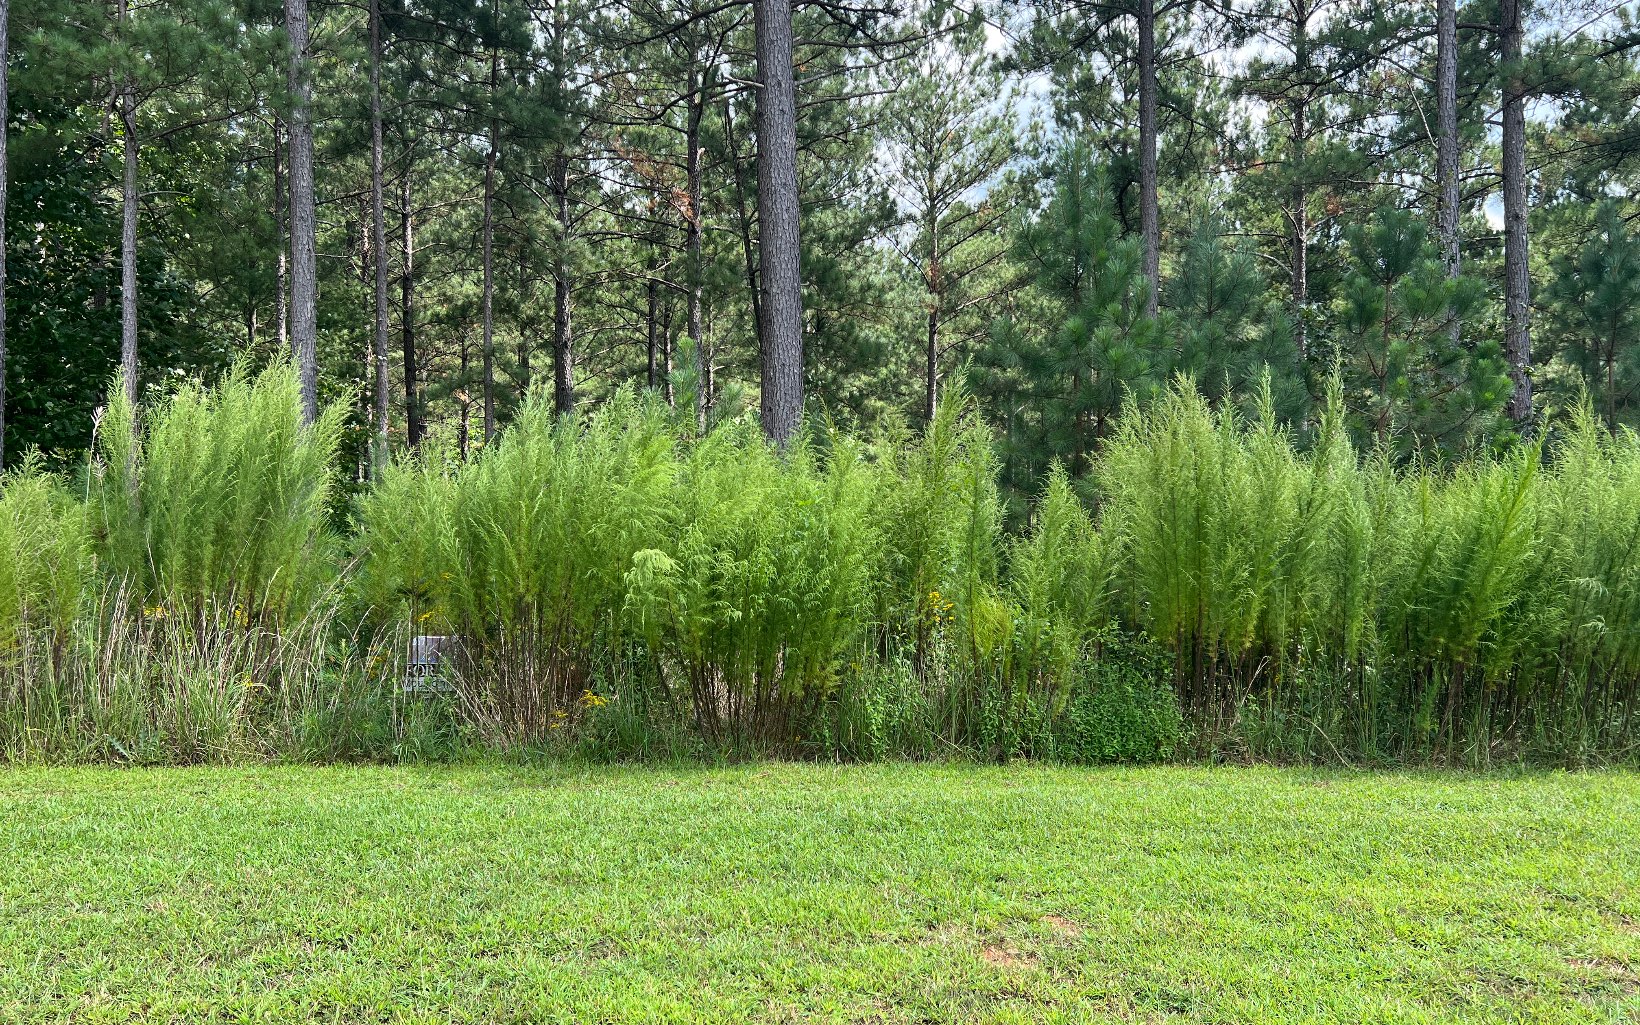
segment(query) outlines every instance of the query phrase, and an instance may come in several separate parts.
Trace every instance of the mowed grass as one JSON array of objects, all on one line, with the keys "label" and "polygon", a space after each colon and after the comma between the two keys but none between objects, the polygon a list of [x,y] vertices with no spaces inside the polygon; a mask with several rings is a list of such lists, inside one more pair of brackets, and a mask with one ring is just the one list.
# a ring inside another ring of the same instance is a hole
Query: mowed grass
[{"label": "mowed grass", "polygon": [[1640,1021],[1640,776],[1618,773],[1491,776],[1182,768],[1092,770],[917,766],[844,767],[783,764],[722,769],[296,768],[157,770],[10,769],[0,773],[0,1022],[651,1022],[1557,1022]]}]

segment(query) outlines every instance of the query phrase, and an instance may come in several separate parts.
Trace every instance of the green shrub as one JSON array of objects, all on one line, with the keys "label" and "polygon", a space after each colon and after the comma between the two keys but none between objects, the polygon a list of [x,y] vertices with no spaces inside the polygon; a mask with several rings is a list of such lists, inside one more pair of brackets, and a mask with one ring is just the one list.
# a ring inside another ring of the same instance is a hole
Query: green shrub
[{"label": "green shrub", "polygon": [[1111,618],[1109,567],[1103,541],[1061,467],[1054,468],[1029,533],[1015,540],[1010,550],[1008,582],[1016,623],[1013,641],[1012,670],[1026,690],[1060,700],[1085,659],[1097,634]]},{"label": "green shrub", "polygon": [[11,557],[0,572],[0,632],[24,643],[6,669],[9,684],[0,716],[0,741],[12,758],[190,763],[252,757],[336,758],[380,751],[382,736],[360,723],[383,720],[383,689],[365,665],[370,652],[353,644],[336,622],[335,580],[343,569],[327,517],[343,411],[335,406],[311,426],[301,424],[295,375],[288,366],[277,365],[254,375],[240,367],[211,389],[192,383],[139,417],[116,385],[102,420],[83,504],[32,470],[6,481],[0,497],[0,543]]},{"label": "green shrub", "polygon": [[998,590],[1002,508],[996,484],[998,469],[989,428],[979,419],[973,402],[959,385],[948,391],[926,432],[918,439],[892,436],[880,440],[880,498],[875,513],[885,544],[884,577],[878,591],[877,616],[887,645],[909,645],[918,673],[925,676],[933,669],[930,660],[938,634],[962,638],[970,654],[992,655],[1008,631]]},{"label": "green shrub", "polygon": [[62,486],[58,478],[41,470],[37,462],[30,460],[0,480],[0,662],[14,660],[25,644],[42,642],[60,649],[94,585],[94,562],[84,508]]},{"label": "green shrub", "polygon": [[660,546],[639,553],[627,577],[629,610],[660,659],[663,677],[676,700],[686,700],[702,733],[712,740],[780,747],[794,736],[793,727],[835,687],[844,659],[861,651],[867,639],[881,559],[879,534],[874,519],[875,481],[854,444],[840,441],[822,459],[802,443],[781,454],[764,441],[754,422],[742,421],[722,426],[691,447],[679,470],[674,489],[672,535]]},{"label": "green shrub", "polygon": [[668,532],[676,461],[666,419],[656,405],[624,394],[586,420],[554,418],[549,401],[537,393],[512,427],[467,464],[453,464],[436,456],[398,461],[360,501],[358,595],[377,624],[411,623],[418,633],[460,635],[460,690],[469,713],[491,739],[509,742],[541,740],[569,711],[607,660],[624,628],[625,582],[635,556]]},{"label": "green shrub", "polygon": [[1610,435],[1589,408],[1579,409],[1555,447],[1554,469],[1539,480],[1532,527],[1536,542],[1526,557],[1524,581],[1507,607],[1500,611],[1490,650],[1490,678],[1499,682],[1509,707],[1519,707],[1534,691],[1549,695],[1553,716],[1533,716],[1530,744],[1579,754],[1613,746],[1633,719],[1636,681],[1640,679],[1640,500],[1640,442],[1630,430]]},{"label": "green shrub", "polygon": [[920,677],[911,662],[901,658],[882,659],[870,658],[851,665],[831,700],[818,707],[809,723],[806,740],[809,751],[822,756],[847,761],[874,761],[896,758],[926,759],[946,756],[962,750],[943,739],[940,703],[931,692],[931,685]]},{"label": "green shrub", "polygon": [[[0,480],[0,756],[10,759],[206,762],[228,759],[446,758],[478,746],[515,746],[600,760],[788,753],[856,760],[905,757],[1146,761],[1178,754],[1339,761],[1437,758],[1478,764],[1514,756],[1581,764],[1640,751],[1640,440],[1575,411],[1538,444],[1455,463],[1397,462],[1390,443],[1363,455],[1348,442],[1337,388],[1304,445],[1263,405],[1250,421],[1210,405],[1186,382],[1125,414],[1081,482],[1054,468],[1017,532],[1005,530],[991,435],[956,388],[921,437],[889,429],[867,444],[818,430],[780,451],[745,416],[720,415],[706,432],[653,397],[622,393],[588,417],[560,418],[536,395],[505,432],[466,461],[432,447],[391,464],[357,498],[349,555],[328,520],[340,411],[303,427],[289,367],[236,371],[213,389],[191,385],[141,415],[113,394],[81,496],[31,463]],[[455,695],[444,703],[398,693],[411,636],[451,634]]]},{"label": "green shrub", "polygon": [[1197,706],[1234,701],[1259,673],[1279,672],[1301,643],[1328,628],[1318,615],[1329,603],[1331,528],[1339,460],[1349,458],[1325,447],[1309,457],[1300,456],[1267,407],[1261,421],[1245,427],[1231,407],[1214,413],[1194,390],[1181,383],[1149,408],[1125,416],[1107,447],[1095,475],[1102,512],[1101,529],[1113,550],[1124,617],[1179,654],[1183,670],[1176,682],[1185,701]]},{"label": "green shrub", "polygon": [[1040,755],[1077,763],[1144,763],[1170,759],[1182,743],[1184,725],[1177,700],[1166,684],[1167,662],[1165,652],[1142,639],[1107,636],[1099,658],[1073,688],[1068,698],[1051,718],[1051,746]]},{"label": "green shrub", "polygon": [[301,424],[298,381],[290,366],[277,364],[254,375],[239,366],[213,388],[191,383],[139,416],[118,384],[111,388],[90,473],[90,515],[105,573],[144,604],[206,624],[227,608],[238,621],[276,624],[305,616],[339,572],[335,539],[326,519],[345,408],[333,404],[311,425]]}]

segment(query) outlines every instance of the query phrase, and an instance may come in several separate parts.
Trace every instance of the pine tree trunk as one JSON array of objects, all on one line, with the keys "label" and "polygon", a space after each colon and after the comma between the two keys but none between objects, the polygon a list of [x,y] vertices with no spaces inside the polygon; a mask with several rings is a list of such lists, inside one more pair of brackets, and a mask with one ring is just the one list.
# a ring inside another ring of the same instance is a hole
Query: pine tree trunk
[{"label": "pine tree trunk", "polygon": [[938,395],[938,354],[939,314],[937,308],[930,308],[927,318],[925,386],[925,418],[931,425],[936,414]]},{"label": "pine tree trunk", "polygon": [[[1301,88],[1294,93],[1292,104],[1292,125],[1289,144],[1293,181],[1290,199],[1292,231],[1290,241],[1291,294],[1295,325],[1295,345],[1301,363],[1308,355],[1309,304],[1308,299],[1308,242],[1311,228],[1308,215],[1309,192],[1305,176],[1309,127],[1309,94]],[[1312,12],[1309,0],[1295,0],[1292,11],[1294,24],[1293,49],[1295,67],[1308,71],[1310,62],[1308,25]]]},{"label": "pine tree trunk", "polygon": [[371,181],[372,241],[374,252],[374,303],[375,307],[374,346],[375,368],[373,472],[379,474],[388,459],[389,398],[388,341],[389,324],[388,305],[388,257],[386,240],[383,168],[383,136],[380,70],[382,50],[380,0],[370,0]]},{"label": "pine tree trunk", "polygon": [[[1457,106],[1458,63],[1457,56],[1457,0],[1437,0],[1437,182],[1439,201],[1438,233],[1448,277],[1455,280],[1460,273],[1459,182],[1459,148]],[[1455,346],[1460,343],[1460,324],[1453,316],[1448,328],[1450,341]]]},{"label": "pine tree trunk", "polygon": [[316,219],[314,185],[314,147],[311,119],[311,85],[308,72],[309,33],[307,0],[285,0],[285,19],[291,50],[288,80],[292,99],[290,123],[291,253],[292,292],[291,309],[291,340],[300,382],[303,423],[312,423],[318,416],[316,330],[317,277],[316,272]]},{"label": "pine tree trunk", "polygon": [[645,264],[645,327],[649,353],[649,387],[655,389],[661,385],[661,279],[661,253],[652,243]]},{"label": "pine tree trunk", "polygon": [[[568,250],[572,233],[569,191],[569,153],[561,147],[556,154],[553,170],[553,183],[559,229],[559,241],[554,258],[554,306],[552,350],[554,409],[562,417],[572,412],[575,404],[575,375],[571,283]],[[560,82],[564,81],[568,66],[565,44],[569,31],[565,5],[553,4],[552,67]]]},{"label": "pine tree trunk", "polygon": [[939,352],[940,266],[938,218],[934,211],[934,199],[931,188],[927,195],[929,250],[925,272],[926,299],[928,306],[926,325],[925,388],[924,412],[927,422],[932,424],[936,414],[938,397],[938,356]]},{"label": "pine tree trunk", "polygon": [[[1294,184],[1290,202],[1292,207],[1291,262],[1291,293],[1295,322],[1295,343],[1300,362],[1308,357],[1309,304],[1308,299],[1308,241],[1310,230],[1308,214],[1308,195],[1304,183]],[[1294,141],[1295,159],[1302,160],[1302,143]],[[1305,111],[1302,105],[1295,110],[1295,121],[1304,118]]]},{"label": "pine tree trunk", "polygon": [[659,320],[658,269],[658,256],[652,249],[646,262],[646,303],[647,387],[652,390],[658,386],[659,357],[658,342]]},{"label": "pine tree trunk", "polygon": [[704,410],[707,420],[715,408],[717,391],[716,382],[716,342],[709,317],[702,335],[713,340],[707,347],[701,362],[704,384],[702,391],[704,398]]},{"label": "pine tree trunk", "polygon": [[1505,350],[1514,387],[1507,412],[1516,425],[1526,425],[1533,416],[1531,340],[1530,336],[1529,273],[1524,109],[1525,93],[1522,67],[1523,31],[1520,0],[1501,0],[1499,13],[1504,71],[1502,122],[1502,190],[1505,238]]},{"label": "pine tree trunk", "polygon": [[1138,23],[1140,186],[1140,215],[1143,250],[1143,270],[1147,280],[1146,315],[1156,317],[1159,304],[1159,261],[1160,245],[1158,179],[1157,76],[1155,45],[1155,0],[1138,0],[1137,19]]},{"label": "pine tree trunk", "polygon": [[9,0],[0,0],[0,470],[4,470],[5,460],[7,333],[5,302],[6,298],[6,219],[8,197],[9,171],[6,131],[9,115],[8,93],[9,25]]},{"label": "pine tree trunk", "polygon": [[735,136],[732,101],[726,97],[724,101],[725,137],[726,145],[731,161],[731,170],[734,178],[737,202],[740,238],[751,310],[751,321],[753,333],[758,337],[761,352],[761,332],[763,320],[757,270],[757,263],[752,236],[752,221],[747,204],[744,179],[737,140]]},{"label": "pine tree trunk", "polygon": [[[465,462],[469,454],[471,406],[472,402],[469,394],[464,387],[456,395],[459,405],[457,440],[458,457]],[[471,348],[470,343],[464,338],[460,346],[459,378],[463,383],[469,379]]]},{"label": "pine tree trunk", "polygon": [[662,382],[663,398],[669,408],[675,408],[675,393],[673,379],[673,345],[672,324],[673,310],[669,302],[664,315],[661,334],[662,361]]},{"label": "pine tree trunk", "polygon": [[[481,303],[482,312],[483,434],[486,444],[494,438],[496,428],[493,317],[493,226],[494,184],[499,126],[493,113],[488,125],[488,147],[485,166],[482,223],[482,280]],[[492,46],[489,79],[490,101],[494,105],[498,84],[498,50]]]},{"label": "pine tree trunk", "polygon": [[568,157],[560,152],[555,161],[554,186],[560,232],[560,243],[554,259],[554,306],[553,339],[554,407],[559,416],[574,411],[574,357],[570,275],[566,251],[571,232],[569,198]]},{"label": "pine tree trunk", "polygon": [[[138,146],[135,118],[136,112],[135,86],[128,75],[120,88],[120,111],[123,139],[123,165],[121,273],[122,294],[121,369],[126,401],[135,404],[137,396],[138,359],[137,348],[137,300]],[[129,18],[128,0],[120,0],[117,7],[118,19],[123,29]]]},{"label": "pine tree trunk", "polygon": [[282,353],[289,347],[289,305],[287,228],[286,224],[288,190],[284,172],[283,159],[285,148],[285,133],[282,119],[276,116],[273,122],[272,159],[273,218],[276,244],[275,275],[275,310],[277,347]]},{"label": "pine tree trunk", "polygon": [[414,280],[414,247],[411,178],[413,163],[407,159],[405,173],[401,183],[401,216],[402,266],[400,283],[401,287],[401,339],[406,415],[406,442],[412,448],[419,445],[424,433],[424,428],[418,386],[418,366],[415,327]]},{"label": "pine tree trunk", "polygon": [[803,320],[800,265],[800,205],[797,174],[796,110],[791,3],[787,0],[755,0],[756,65],[760,84],[757,103],[758,203],[760,230],[759,264],[764,318],[761,359],[761,416],[764,433],[778,444],[785,445],[795,433],[803,406]]},{"label": "pine tree trunk", "polygon": [[706,372],[707,362],[704,343],[703,320],[703,271],[701,225],[703,193],[702,184],[701,149],[699,131],[703,113],[702,88],[698,75],[691,71],[690,86],[690,99],[686,115],[686,184],[689,209],[686,219],[686,289],[687,331],[692,343],[696,365],[695,409],[697,430],[704,431],[710,387]]},{"label": "pine tree trunk", "polygon": [[[524,330],[519,330],[517,341],[517,397],[521,407],[526,400],[530,389],[532,369],[530,340]],[[528,292],[528,257],[523,257],[518,264],[518,293],[521,297]]]}]

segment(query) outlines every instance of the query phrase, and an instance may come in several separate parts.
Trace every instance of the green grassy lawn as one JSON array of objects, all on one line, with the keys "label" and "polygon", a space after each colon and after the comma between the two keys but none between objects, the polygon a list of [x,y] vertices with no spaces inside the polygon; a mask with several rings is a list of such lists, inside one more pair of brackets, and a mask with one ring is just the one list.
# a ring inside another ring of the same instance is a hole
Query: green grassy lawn
[{"label": "green grassy lawn", "polygon": [[0,771],[0,1022],[591,1022],[1252,1022],[1640,1021],[1640,775],[1366,775],[1261,769],[1074,770],[1045,768],[764,766],[721,769],[302,768]]}]

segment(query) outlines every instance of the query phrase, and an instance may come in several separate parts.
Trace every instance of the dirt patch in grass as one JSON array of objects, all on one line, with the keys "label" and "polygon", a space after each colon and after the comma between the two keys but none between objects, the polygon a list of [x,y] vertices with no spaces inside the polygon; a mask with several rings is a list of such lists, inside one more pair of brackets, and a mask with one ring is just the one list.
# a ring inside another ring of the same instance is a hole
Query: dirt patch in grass
[{"label": "dirt patch in grass", "polygon": [[1568,959],[1567,964],[1576,971],[1579,979],[1585,984],[1579,988],[1587,992],[1615,992],[1625,997],[1640,995],[1640,973],[1623,961],[1608,957],[1583,957]]},{"label": "dirt patch in grass", "polygon": [[995,967],[1006,970],[1023,970],[1034,966],[1038,963],[1035,955],[1004,943],[987,943],[982,947],[981,956],[983,960]]}]

